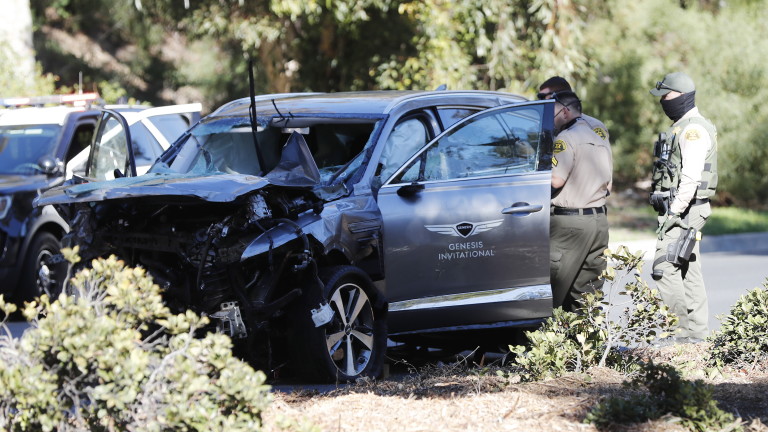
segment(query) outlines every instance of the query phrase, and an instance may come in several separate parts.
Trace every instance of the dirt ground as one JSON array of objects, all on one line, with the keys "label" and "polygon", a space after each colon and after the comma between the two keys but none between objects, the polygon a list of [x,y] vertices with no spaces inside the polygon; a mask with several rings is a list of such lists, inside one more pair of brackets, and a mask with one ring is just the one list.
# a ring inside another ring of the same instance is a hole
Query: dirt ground
[{"label": "dirt ground", "polygon": [[[264,415],[265,431],[277,431],[302,429],[335,432],[522,431],[598,431],[595,426],[582,422],[589,410],[605,397],[627,394],[628,390],[621,384],[628,378],[617,371],[605,368],[594,368],[583,373],[573,373],[560,378],[528,383],[517,383],[496,373],[504,368],[495,364],[480,366],[464,361],[452,363],[439,362],[426,365],[411,373],[376,381],[361,382],[325,393],[305,391],[287,393],[274,391],[274,401]],[[757,370],[729,369],[714,378],[704,376],[707,343],[670,346],[652,350],[650,355],[655,361],[673,363],[689,380],[701,379],[714,386],[714,393],[719,407],[739,417],[744,430],[751,432],[768,432],[768,372],[764,367]],[[636,431],[684,431],[675,418],[666,417],[648,423],[614,427],[609,430]]]}]

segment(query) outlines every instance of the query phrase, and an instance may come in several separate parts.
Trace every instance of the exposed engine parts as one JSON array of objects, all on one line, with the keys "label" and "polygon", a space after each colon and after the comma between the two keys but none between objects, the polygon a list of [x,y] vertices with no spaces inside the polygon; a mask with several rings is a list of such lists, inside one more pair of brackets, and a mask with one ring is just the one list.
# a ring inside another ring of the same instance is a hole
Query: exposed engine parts
[{"label": "exposed engine parts", "polygon": [[247,331],[239,308],[236,302],[226,302],[221,304],[221,310],[211,315],[211,318],[218,319],[217,330],[219,332],[227,335],[234,339],[239,339],[247,336]]}]

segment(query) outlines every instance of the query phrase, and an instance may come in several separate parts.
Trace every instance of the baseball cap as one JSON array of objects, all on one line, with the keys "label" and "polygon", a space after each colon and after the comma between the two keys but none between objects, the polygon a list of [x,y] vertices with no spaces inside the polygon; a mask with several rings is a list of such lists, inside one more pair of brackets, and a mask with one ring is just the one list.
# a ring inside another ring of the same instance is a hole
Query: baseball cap
[{"label": "baseball cap", "polygon": [[682,72],[674,72],[665,75],[662,81],[658,81],[653,89],[650,90],[650,93],[655,96],[663,96],[672,91],[676,91],[682,93],[688,93],[695,90],[695,86],[693,80],[686,74]]}]

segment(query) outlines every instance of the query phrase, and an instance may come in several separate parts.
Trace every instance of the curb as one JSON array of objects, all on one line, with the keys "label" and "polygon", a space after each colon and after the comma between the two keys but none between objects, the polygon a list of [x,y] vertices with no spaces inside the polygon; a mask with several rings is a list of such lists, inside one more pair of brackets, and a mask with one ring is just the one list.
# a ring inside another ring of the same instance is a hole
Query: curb
[{"label": "curb", "polygon": [[768,251],[768,232],[754,233],[735,234],[712,236],[702,238],[701,249],[702,252],[730,252],[753,251]]},{"label": "curb", "polygon": [[[702,253],[735,252],[760,251],[768,251],[768,232],[761,232],[759,233],[749,233],[707,236],[702,237],[700,248]],[[619,246],[624,245],[632,252],[645,251],[644,258],[645,260],[653,259],[655,252],[656,238],[651,238],[624,242],[618,241],[609,243],[609,248],[615,251]]]}]

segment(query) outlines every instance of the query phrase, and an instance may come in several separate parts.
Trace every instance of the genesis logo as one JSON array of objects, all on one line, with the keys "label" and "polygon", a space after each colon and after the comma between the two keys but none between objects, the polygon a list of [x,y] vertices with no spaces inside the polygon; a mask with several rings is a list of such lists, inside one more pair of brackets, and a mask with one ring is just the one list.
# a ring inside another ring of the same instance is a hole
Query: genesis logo
[{"label": "genesis logo", "polygon": [[501,225],[504,219],[495,220],[482,222],[461,222],[454,225],[425,225],[425,228],[433,232],[446,235],[457,236],[465,238],[480,233],[485,232]]}]

